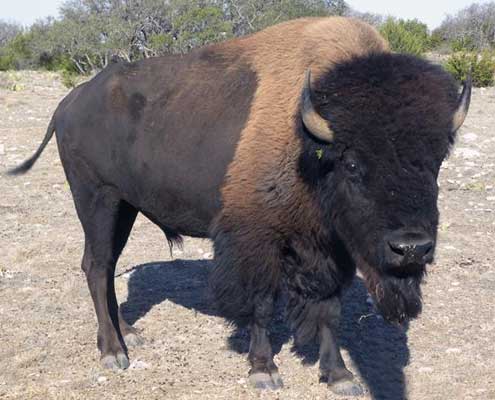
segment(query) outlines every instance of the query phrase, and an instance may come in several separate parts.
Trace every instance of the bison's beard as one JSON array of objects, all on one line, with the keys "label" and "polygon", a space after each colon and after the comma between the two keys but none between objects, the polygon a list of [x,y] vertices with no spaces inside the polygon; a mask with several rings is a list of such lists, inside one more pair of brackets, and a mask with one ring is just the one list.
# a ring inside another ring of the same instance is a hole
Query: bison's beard
[{"label": "bison's beard", "polygon": [[425,272],[425,268],[421,267],[410,274],[399,276],[390,275],[377,270],[366,263],[359,267],[364,276],[366,285],[375,303],[378,310],[387,321],[401,323],[405,320],[415,318],[421,313],[422,307],[421,283]]}]

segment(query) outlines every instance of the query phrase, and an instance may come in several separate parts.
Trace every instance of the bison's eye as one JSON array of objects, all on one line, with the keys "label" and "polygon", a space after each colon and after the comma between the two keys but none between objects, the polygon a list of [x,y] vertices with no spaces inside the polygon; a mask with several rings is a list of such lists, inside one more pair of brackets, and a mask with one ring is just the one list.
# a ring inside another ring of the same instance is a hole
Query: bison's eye
[{"label": "bison's eye", "polygon": [[362,172],[360,167],[358,163],[353,159],[350,158],[344,161],[344,169],[347,176],[347,177],[353,181],[359,181],[361,177]]},{"label": "bison's eye", "polygon": [[356,162],[351,160],[350,160],[346,162],[345,161],[345,166],[348,172],[349,172],[352,174],[357,174],[358,172],[358,167]]},{"label": "bison's eye", "polygon": [[354,162],[350,162],[346,165],[348,169],[351,172],[353,172],[357,170],[357,164]]}]

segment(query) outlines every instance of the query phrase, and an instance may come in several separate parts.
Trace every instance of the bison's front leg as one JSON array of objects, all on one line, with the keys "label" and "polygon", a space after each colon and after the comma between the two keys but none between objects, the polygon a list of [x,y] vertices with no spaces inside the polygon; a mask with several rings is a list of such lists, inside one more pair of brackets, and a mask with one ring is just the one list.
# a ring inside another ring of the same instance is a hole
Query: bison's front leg
[{"label": "bison's front leg", "polygon": [[337,340],[337,333],[340,319],[341,309],[340,301],[336,296],[325,303],[326,312],[325,317],[320,320],[318,329],[318,333],[320,344],[319,355],[320,353],[320,369],[323,380],[327,381],[330,388],[334,393],[347,396],[358,396],[363,394],[363,390],[361,386],[354,381],[353,375],[346,367],[341,355],[339,346]]},{"label": "bison's front leg", "polygon": [[283,383],[278,373],[278,369],[274,362],[271,343],[269,338],[268,325],[272,319],[274,306],[272,296],[257,300],[254,315],[250,327],[251,338],[248,358],[251,365],[249,373],[249,381],[255,388],[275,390],[282,387]]}]

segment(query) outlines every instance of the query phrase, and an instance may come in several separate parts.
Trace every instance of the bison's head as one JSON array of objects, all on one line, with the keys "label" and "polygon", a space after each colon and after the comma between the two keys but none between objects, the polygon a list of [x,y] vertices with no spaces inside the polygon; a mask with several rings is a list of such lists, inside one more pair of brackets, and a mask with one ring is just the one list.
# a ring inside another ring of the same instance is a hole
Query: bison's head
[{"label": "bison's head", "polygon": [[456,132],[464,120],[470,101],[471,84],[467,81],[461,94],[452,78],[439,67],[413,57],[394,54],[377,54],[357,59],[333,67],[312,85],[308,72],[301,99],[301,126],[304,148],[300,161],[300,172],[318,197],[328,229],[345,245],[345,249],[364,276],[369,290],[382,314],[389,320],[398,321],[417,316],[421,310],[420,284],[425,272],[425,266],[433,261],[438,223],[437,197],[438,193],[437,179],[440,167],[454,141]]}]

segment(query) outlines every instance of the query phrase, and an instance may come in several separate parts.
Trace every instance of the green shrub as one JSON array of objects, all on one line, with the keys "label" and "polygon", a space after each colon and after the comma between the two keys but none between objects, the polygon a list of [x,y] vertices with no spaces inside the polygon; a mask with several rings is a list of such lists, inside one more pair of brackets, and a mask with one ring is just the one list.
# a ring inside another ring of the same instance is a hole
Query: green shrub
[{"label": "green shrub", "polygon": [[448,49],[448,44],[443,37],[442,33],[437,30],[433,31],[429,38],[429,46],[428,46],[430,50],[437,50],[440,48],[446,48],[444,49],[450,52],[450,49]]},{"label": "green shrub", "polygon": [[28,33],[20,33],[13,38],[12,40],[8,42],[6,46],[0,49],[0,70],[4,71],[16,69],[23,69],[32,65],[32,55],[31,46],[32,36]]},{"label": "green shrub", "polygon": [[420,56],[430,47],[428,30],[425,24],[423,24],[416,20],[397,20],[393,18],[388,18],[386,22],[380,27],[380,32],[388,41],[392,51],[399,53],[406,53],[418,56]]},{"label": "green shrub", "polygon": [[462,52],[466,51],[471,52],[475,51],[476,47],[472,39],[473,38],[466,37],[462,37],[464,38],[458,38],[451,42],[451,48],[453,52]]},{"label": "green shrub", "polygon": [[460,52],[452,54],[445,63],[444,67],[449,72],[459,81],[464,81],[466,78],[470,70],[474,87],[480,87],[493,86],[494,82],[495,68],[495,64],[494,53],[487,51],[480,54],[468,52]]},{"label": "green shrub", "polygon": [[69,56],[65,55],[59,55],[55,57],[55,58],[52,65],[54,71],[65,71],[69,73],[76,74],[80,74],[80,72],[73,61],[71,60]]},{"label": "green shrub", "polygon": [[68,88],[74,88],[79,82],[80,77],[77,73],[70,71],[66,70],[62,70],[61,73],[61,79],[64,86]]},{"label": "green shrub", "polygon": [[2,51],[0,51],[0,71],[6,71],[14,69],[15,65],[13,57],[9,54],[6,54]]},{"label": "green shrub", "polygon": [[77,72],[77,69],[74,64],[67,55],[65,55],[58,53],[53,54],[48,52],[42,52],[38,57],[38,64],[40,68],[50,71],[63,71],[65,70],[70,71]]}]

